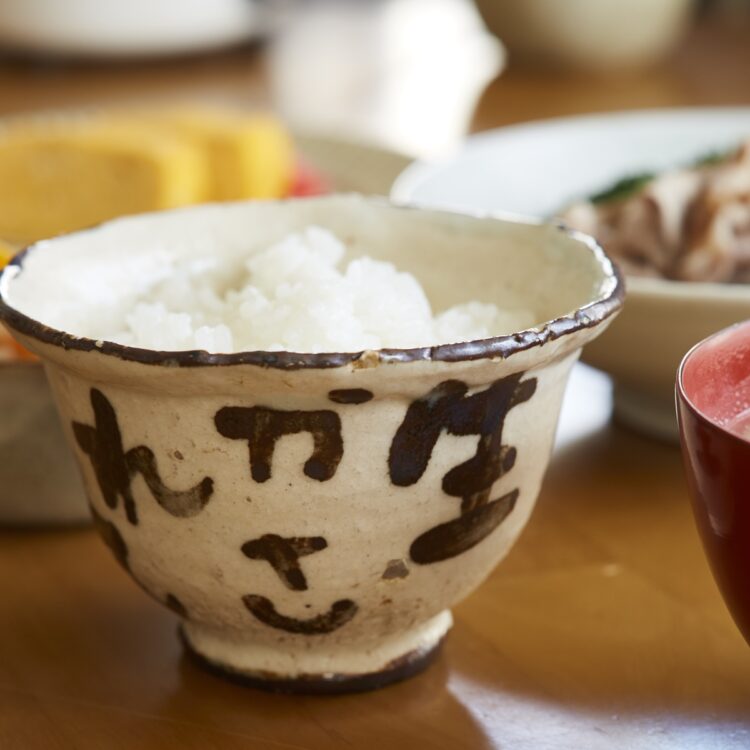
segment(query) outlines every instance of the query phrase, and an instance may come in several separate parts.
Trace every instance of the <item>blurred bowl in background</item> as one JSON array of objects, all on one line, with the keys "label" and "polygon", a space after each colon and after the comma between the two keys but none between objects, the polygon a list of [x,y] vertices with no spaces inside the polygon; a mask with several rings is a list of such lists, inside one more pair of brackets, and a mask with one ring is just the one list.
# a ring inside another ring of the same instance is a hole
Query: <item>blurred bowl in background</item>
[{"label": "blurred bowl in background", "polygon": [[561,64],[566,66],[591,69],[639,66],[652,62],[662,56],[677,42],[687,26],[694,0],[568,0],[477,0],[476,4],[488,27],[501,38],[508,48],[512,58],[535,63]]},{"label": "blurred bowl in background", "polygon": [[287,0],[276,0],[272,3],[247,0],[128,0],[1,0],[0,5],[0,45],[14,50],[30,53],[103,58],[158,56],[203,52],[240,43],[266,33],[273,17],[288,4]]}]

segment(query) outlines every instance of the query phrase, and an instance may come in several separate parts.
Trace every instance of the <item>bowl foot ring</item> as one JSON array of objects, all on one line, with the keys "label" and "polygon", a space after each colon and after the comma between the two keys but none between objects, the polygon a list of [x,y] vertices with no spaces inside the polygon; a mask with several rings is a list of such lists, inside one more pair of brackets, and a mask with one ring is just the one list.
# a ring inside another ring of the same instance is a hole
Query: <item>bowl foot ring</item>
[{"label": "bowl foot ring", "polygon": [[251,673],[237,671],[226,665],[217,663],[208,659],[193,648],[185,634],[183,627],[179,625],[178,632],[186,654],[191,660],[210,673],[244,686],[277,693],[319,695],[331,695],[371,691],[405,680],[425,670],[439,655],[445,636],[431,647],[410,652],[392,661],[379,671],[362,674],[345,674],[305,675],[289,678],[266,672]]}]

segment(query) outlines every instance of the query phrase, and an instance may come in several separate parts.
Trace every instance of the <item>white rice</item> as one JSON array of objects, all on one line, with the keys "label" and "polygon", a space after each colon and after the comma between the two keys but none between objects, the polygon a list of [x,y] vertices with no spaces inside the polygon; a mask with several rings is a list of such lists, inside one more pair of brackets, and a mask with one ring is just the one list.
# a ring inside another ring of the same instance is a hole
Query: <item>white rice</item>
[{"label": "white rice", "polygon": [[128,345],[157,350],[204,350],[215,353],[261,350],[307,352],[358,351],[364,349],[419,347],[480,339],[520,330],[534,325],[534,314],[525,310],[504,311],[494,305],[474,301],[452,307],[434,317],[423,288],[413,275],[398,271],[392,264],[363,257],[351,261],[342,271],[337,267],[346,252],[342,243],[329,231],[313,226],[247,258],[241,278],[223,279],[217,258],[175,260],[169,275],[141,293],[122,322],[122,328],[101,338]]}]

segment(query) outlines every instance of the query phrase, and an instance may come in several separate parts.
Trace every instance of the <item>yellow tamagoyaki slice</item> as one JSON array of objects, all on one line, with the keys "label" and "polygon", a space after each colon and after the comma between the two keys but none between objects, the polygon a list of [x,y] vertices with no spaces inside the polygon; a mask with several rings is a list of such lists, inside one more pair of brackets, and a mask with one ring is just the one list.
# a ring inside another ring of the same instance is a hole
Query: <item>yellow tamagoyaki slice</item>
[{"label": "yellow tamagoyaki slice", "polygon": [[126,127],[96,120],[9,127],[0,133],[0,235],[13,242],[22,243],[89,226],[120,215],[175,207],[199,201],[205,195],[208,172],[205,155],[189,139],[141,128]]},{"label": "yellow tamagoyaki slice", "polygon": [[205,200],[216,201],[281,198],[287,196],[293,181],[295,165],[293,141],[281,123],[271,115],[244,113],[230,109],[213,108],[202,105],[190,106],[184,105],[171,108],[148,110],[144,109],[122,114],[123,122],[133,121],[148,125],[156,130],[174,132],[191,139],[204,150],[208,160],[210,177]]}]

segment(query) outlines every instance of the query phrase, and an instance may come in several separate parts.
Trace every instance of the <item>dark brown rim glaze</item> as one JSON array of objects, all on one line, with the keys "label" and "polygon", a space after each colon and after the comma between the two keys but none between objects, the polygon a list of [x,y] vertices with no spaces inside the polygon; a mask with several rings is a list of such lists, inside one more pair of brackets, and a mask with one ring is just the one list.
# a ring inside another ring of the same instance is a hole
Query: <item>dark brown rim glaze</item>
[{"label": "dark brown rim glaze", "polygon": [[243,673],[212,661],[197,652],[190,643],[182,626],[178,626],[178,633],[186,654],[194,662],[203,669],[221,678],[244,686],[262,690],[267,692],[306,695],[336,695],[371,691],[405,680],[422,672],[435,661],[445,640],[445,635],[432,648],[412,652],[392,661],[379,671],[361,674],[306,675],[295,678],[284,678],[272,673],[260,672],[256,674]]},{"label": "dark brown rim glaze", "polygon": [[[6,302],[2,293],[2,279],[10,268],[22,268],[26,257],[39,243],[32,244],[21,251],[0,271],[0,320],[17,332],[65,350],[96,351],[127,361],[169,367],[191,367],[249,365],[286,370],[338,368],[347,365],[369,367],[380,363],[389,364],[422,361],[454,362],[496,358],[506,359],[516,353],[540,346],[568,334],[596,326],[617,312],[622,306],[625,295],[624,278],[618,267],[592,237],[571,229],[560,221],[547,222],[517,217],[504,217],[498,214],[469,214],[437,209],[435,213],[479,219],[503,220],[531,226],[549,225],[587,246],[603,268],[606,277],[615,281],[609,294],[569,313],[545,323],[538,328],[486,339],[417,348],[366,350],[354,352],[314,353],[255,351],[220,354],[213,354],[203,350],[173,351],[151,350],[75,336],[48,326],[18,311]],[[416,206],[369,199],[398,209],[421,210]],[[78,234],[98,228],[93,227],[70,234]],[[367,362],[373,355],[377,362]]]}]

